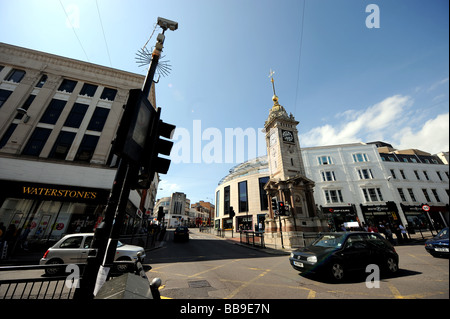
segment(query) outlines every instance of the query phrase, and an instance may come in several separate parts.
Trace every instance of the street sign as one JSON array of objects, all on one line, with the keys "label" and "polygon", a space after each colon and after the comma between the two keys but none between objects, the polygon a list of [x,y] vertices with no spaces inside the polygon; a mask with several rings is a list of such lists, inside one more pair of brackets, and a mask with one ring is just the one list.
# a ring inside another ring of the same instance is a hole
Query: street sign
[{"label": "street sign", "polygon": [[427,212],[430,211],[430,206],[428,205],[424,205],[423,204],[422,209]]}]

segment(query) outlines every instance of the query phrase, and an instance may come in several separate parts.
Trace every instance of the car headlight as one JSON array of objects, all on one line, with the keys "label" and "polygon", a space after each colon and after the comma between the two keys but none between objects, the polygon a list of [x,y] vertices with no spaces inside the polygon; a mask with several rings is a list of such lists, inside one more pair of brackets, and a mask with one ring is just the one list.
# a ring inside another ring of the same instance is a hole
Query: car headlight
[{"label": "car headlight", "polygon": [[317,257],[315,256],[311,256],[307,258],[307,261],[312,263],[316,263],[317,261]]},{"label": "car headlight", "polygon": [[295,254],[294,256],[294,253],[291,253],[290,256],[292,258],[294,258]]}]

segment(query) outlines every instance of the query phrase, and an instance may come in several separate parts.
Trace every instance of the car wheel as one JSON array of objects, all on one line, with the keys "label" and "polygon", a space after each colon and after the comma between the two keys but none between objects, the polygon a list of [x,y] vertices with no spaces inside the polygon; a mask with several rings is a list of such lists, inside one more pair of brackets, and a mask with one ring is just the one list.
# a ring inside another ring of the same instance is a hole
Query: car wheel
[{"label": "car wheel", "polygon": [[[45,274],[49,276],[53,276],[58,274],[62,272],[62,268],[58,267],[48,267],[50,268],[45,268]],[[46,263],[46,265],[59,265],[63,264],[62,260],[57,259],[53,259]]]},{"label": "car wheel", "polygon": [[389,273],[393,274],[397,272],[399,270],[398,263],[393,257],[389,257],[386,262],[386,268]]},{"label": "car wheel", "polygon": [[344,275],[344,269],[342,265],[338,262],[335,262],[331,264],[330,272],[332,279],[337,280],[335,281],[340,281],[343,279]]}]

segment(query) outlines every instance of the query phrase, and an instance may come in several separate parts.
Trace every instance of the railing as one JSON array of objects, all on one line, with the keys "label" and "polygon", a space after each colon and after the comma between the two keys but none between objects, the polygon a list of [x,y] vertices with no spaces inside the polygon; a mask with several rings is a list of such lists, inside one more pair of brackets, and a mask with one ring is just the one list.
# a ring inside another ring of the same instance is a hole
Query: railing
[{"label": "railing", "polygon": [[[56,277],[29,278],[23,279],[14,279],[0,280],[0,299],[72,299],[76,288],[76,283],[68,276],[60,276]],[[40,269],[60,267],[64,269],[68,265],[50,265],[34,265],[32,266],[16,266],[0,267],[0,271],[15,271],[38,270]]]},{"label": "railing", "polygon": [[[43,274],[46,268],[59,268],[62,274],[67,268],[67,266],[77,266],[80,271],[78,273],[66,272],[67,276],[48,277],[13,279],[0,280],[0,299],[73,299],[77,284],[76,280],[81,278],[85,264],[63,264],[59,265],[41,265],[19,266],[10,266],[0,267],[0,273],[7,271],[43,270]],[[113,265],[122,264],[129,264],[129,271],[134,271],[136,262],[132,261],[116,261]],[[111,278],[123,273],[117,272],[112,266],[109,276]]]},{"label": "railing", "polygon": [[264,239],[264,232],[245,231],[241,231],[240,234],[240,243],[242,243],[263,248],[265,248]]}]

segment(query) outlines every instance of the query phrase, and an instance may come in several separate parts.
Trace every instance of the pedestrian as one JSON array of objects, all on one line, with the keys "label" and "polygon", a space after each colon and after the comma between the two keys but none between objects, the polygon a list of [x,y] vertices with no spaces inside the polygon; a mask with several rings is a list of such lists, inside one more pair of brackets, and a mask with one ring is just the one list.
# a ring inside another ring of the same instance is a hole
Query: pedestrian
[{"label": "pedestrian", "polygon": [[401,229],[400,229],[398,224],[394,224],[394,232],[396,236],[398,244],[402,244],[403,242],[402,234],[401,233]]},{"label": "pedestrian", "polygon": [[0,222],[0,242],[2,241],[4,236],[5,236],[6,232],[6,229],[3,222]]},{"label": "pedestrian", "polygon": [[393,245],[395,245],[395,241],[394,241],[392,232],[389,226],[387,224],[385,227],[385,232],[386,240],[387,238],[389,242]]},{"label": "pedestrian", "polygon": [[403,240],[404,242],[408,241],[407,231],[405,227],[404,226],[400,224],[399,227],[401,231],[401,235],[403,236]]}]

